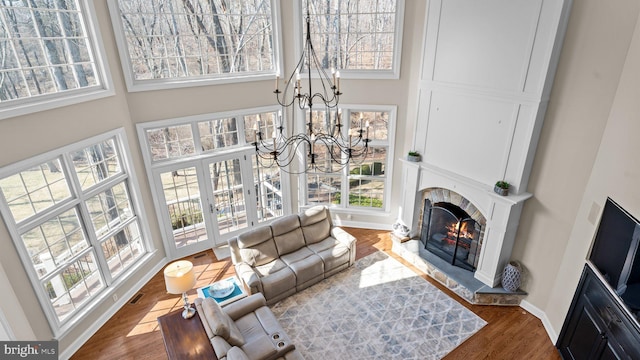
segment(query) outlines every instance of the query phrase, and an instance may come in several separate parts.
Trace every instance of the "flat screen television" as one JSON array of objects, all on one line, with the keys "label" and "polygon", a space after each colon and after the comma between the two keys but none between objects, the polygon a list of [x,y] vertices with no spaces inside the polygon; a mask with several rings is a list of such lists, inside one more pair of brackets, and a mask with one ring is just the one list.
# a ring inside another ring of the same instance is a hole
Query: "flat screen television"
[{"label": "flat screen television", "polygon": [[638,246],[640,242],[640,223],[637,219],[611,199],[607,198],[598,227],[589,259],[631,310],[635,312],[639,310],[637,300],[640,295],[640,252],[638,252]]}]

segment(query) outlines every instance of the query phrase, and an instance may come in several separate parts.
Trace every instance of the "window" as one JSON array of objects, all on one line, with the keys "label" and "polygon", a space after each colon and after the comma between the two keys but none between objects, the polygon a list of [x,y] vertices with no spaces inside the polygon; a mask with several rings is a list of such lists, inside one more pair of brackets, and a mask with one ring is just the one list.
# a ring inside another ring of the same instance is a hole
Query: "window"
[{"label": "window", "polygon": [[102,67],[92,26],[93,7],[90,1],[57,1],[51,0],[29,1],[14,1],[2,0],[0,6],[0,117],[13,116],[35,110],[40,110],[111,94],[103,91],[111,87],[107,82],[106,72]]},{"label": "window", "polygon": [[[368,136],[371,140],[368,153],[364,158],[353,158],[347,167],[343,168],[333,164],[333,172],[325,173],[307,173],[306,180],[307,205],[325,204],[344,208],[368,210],[388,210],[389,203],[388,196],[390,189],[393,143],[395,127],[395,108],[367,106],[361,109],[354,106],[342,108],[342,115],[346,114],[350,120],[342,131],[356,137],[359,129],[368,121],[370,125],[367,129]],[[326,161],[330,165],[330,154],[326,154],[326,147],[320,146],[314,151],[318,156],[318,162]],[[324,166],[326,170],[331,170],[331,166]]]},{"label": "window", "polygon": [[225,244],[227,239],[248,228],[281,216],[289,211],[289,194],[282,191],[283,185],[288,183],[288,177],[281,174],[281,169],[264,167],[256,158],[254,143],[257,130],[273,132],[280,114],[279,107],[268,107],[260,109],[252,109],[221,114],[207,114],[186,118],[138,124],[138,130],[151,185],[155,189],[154,196],[160,223],[164,224],[163,235],[167,251],[174,259],[211,248],[211,242],[215,246]]},{"label": "window", "polygon": [[166,0],[161,2],[144,0],[110,0],[110,7],[122,62],[127,75],[127,82],[130,91],[177,86],[191,86],[204,83],[203,79],[216,80],[276,74],[277,33],[273,24],[273,14],[277,13],[274,0]]},{"label": "window", "polygon": [[46,154],[34,159],[0,169],[0,208],[38,296],[53,328],[57,333],[79,315],[80,311],[94,303],[105,290],[123,280],[123,274],[141,261],[148,250],[140,223],[135,184],[130,175],[122,131],[117,131],[80,144]]},{"label": "window", "polygon": [[[345,74],[363,72],[375,73],[379,77],[384,73],[392,74],[396,79],[399,75],[401,35],[404,4],[403,0],[357,0],[351,1],[329,0],[304,0],[301,7],[301,19],[305,18],[308,1],[312,33],[311,39],[317,54],[326,69],[334,68],[339,69]],[[301,29],[298,33],[307,32],[301,21]]]}]

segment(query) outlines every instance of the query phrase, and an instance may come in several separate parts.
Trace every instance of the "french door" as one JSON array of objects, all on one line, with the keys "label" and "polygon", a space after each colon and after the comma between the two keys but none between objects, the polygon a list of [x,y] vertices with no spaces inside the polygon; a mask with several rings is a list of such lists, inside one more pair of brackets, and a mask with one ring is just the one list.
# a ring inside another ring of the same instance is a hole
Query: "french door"
[{"label": "french door", "polygon": [[158,206],[161,216],[166,248],[172,259],[183,257],[214,247],[226,244],[227,240],[248,228],[281,216],[291,211],[286,205],[290,202],[283,199],[282,184],[288,178],[282,177],[278,168],[263,168],[256,160],[253,151],[249,149],[209,157],[205,159],[168,165],[154,170]]}]

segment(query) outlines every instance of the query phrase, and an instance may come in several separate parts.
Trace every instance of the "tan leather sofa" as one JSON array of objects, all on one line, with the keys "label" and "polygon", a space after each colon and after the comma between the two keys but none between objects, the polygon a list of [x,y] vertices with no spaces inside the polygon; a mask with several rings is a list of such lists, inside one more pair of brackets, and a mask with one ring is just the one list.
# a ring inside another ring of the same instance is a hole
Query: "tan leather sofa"
[{"label": "tan leather sofa", "polygon": [[270,360],[274,359],[287,360],[294,360],[303,359],[268,307],[262,294],[254,294],[222,307],[211,298],[197,298],[195,302],[196,308],[208,337],[219,360]]},{"label": "tan leather sofa", "polygon": [[355,261],[356,239],[341,228],[333,226],[328,208],[320,205],[306,210],[299,214],[293,214],[280,218],[269,225],[258,227],[235,237],[229,240],[232,261],[241,283],[250,294],[262,293],[270,305],[324,279],[352,265]]}]

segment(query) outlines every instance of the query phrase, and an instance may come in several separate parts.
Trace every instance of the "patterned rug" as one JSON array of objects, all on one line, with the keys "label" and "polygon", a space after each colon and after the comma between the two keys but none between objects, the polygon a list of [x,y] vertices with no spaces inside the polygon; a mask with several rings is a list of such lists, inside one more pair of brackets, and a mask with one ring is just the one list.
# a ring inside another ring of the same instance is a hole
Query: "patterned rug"
[{"label": "patterned rug", "polygon": [[296,347],[306,359],[440,359],[483,327],[486,322],[396,260],[381,252],[377,252],[357,261],[354,266],[275,304],[271,308]]}]

